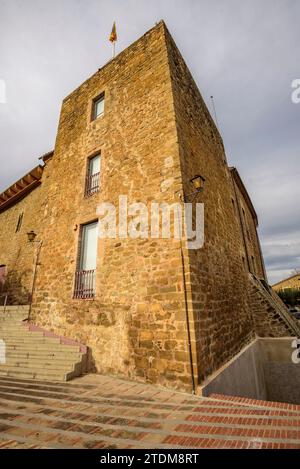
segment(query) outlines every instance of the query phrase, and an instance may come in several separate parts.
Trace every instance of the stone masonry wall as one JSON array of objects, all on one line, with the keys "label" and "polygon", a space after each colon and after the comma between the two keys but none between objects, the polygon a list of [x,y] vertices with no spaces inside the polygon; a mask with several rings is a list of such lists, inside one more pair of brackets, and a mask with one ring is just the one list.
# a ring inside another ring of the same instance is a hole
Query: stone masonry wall
[{"label": "stone masonry wall", "polygon": [[249,260],[249,267],[247,266],[251,272],[260,278],[265,278],[265,274],[258,236],[257,232],[256,223],[251,212],[241,191],[233,179],[234,191],[236,196],[235,200],[235,204],[234,208],[238,217],[240,218],[241,226],[242,236],[245,243],[245,255],[244,257],[246,266],[248,263],[247,256]]},{"label": "stone masonry wall", "polygon": [[234,196],[229,169],[227,165],[221,138],[213,122],[197,87],[172,38],[168,35],[168,46],[174,97],[183,183],[185,194],[191,193],[193,188],[189,180],[199,173],[206,179],[205,189],[197,199],[205,204],[205,243],[203,248],[198,250],[190,250],[186,263],[189,267],[188,278],[188,286],[191,297],[189,304],[190,312],[194,324],[199,378],[200,381],[210,374],[238,352],[254,335],[252,320],[248,305],[248,271],[242,261],[245,251],[242,241],[238,217],[233,207],[232,200]]},{"label": "stone masonry wall", "polygon": [[284,280],[280,282],[273,286],[274,291],[278,291],[286,289],[300,289],[300,273],[296,275],[295,275],[290,278]]},{"label": "stone masonry wall", "polygon": [[[9,293],[8,301],[12,304],[28,304],[32,286],[33,271],[35,252],[35,245],[28,242],[27,232],[33,230],[38,233],[40,230],[41,213],[43,209],[41,198],[42,187],[38,186],[29,194],[12,207],[0,213],[0,265],[7,265],[7,277],[4,289]],[[23,212],[23,220],[20,230],[16,233],[16,229],[19,217]],[[4,300],[0,298],[0,306]]]},{"label": "stone masonry wall", "polygon": [[[99,240],[96,282],[96,296],[94,300],[76,300],[73,295],[80,225],[97,219],[97,205],[104,200],[118,205],[118,195],[126,195],[129,202],[173,202],[177,191],[181,188],[179,158],[173,101],[164,26],[160,24],[102,68],[64,100],[62,108],[50,177],[43,177],[43,189],[47,194],[47,213],[42,235],[44,242],[38,274],[33,310],[33,320],[40,325],[84,343],[91,348],[94,366],[99,372],[120,374],[165,385],[190,389],[191,382],[182,281],[182,268],[179,242],[172,239],[113,239]],[[100,192],[88,198],[83,197],[88,157],[100,151],[102,156]],[[91,122],[91,108],[93,99],[105,91],[105,111],[103,116]]]}]

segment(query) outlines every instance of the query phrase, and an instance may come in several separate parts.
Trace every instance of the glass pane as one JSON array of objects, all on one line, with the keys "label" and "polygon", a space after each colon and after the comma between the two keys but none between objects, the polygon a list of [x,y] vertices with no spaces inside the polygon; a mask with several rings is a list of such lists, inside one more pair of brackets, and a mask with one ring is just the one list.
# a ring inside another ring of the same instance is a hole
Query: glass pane
[{"label": "glass pane", "polygon": [[95,108],[95,118],[99,117],[100,115],[104,113],[104,95],[97,100],[96,100],[94,104]]},{"label": "glass pane", "polygon": [[89,170],[89,175],[92,176],[99,173],[100,171],[100,155],[98,155],[90,159]]},{"label": "glass pane", "polygon": [[97,252],[97,247],[98,223],[97,222],[87,225],[83,226],[82,237],[81,253],[80,268],[82,270],[96,270]]}]

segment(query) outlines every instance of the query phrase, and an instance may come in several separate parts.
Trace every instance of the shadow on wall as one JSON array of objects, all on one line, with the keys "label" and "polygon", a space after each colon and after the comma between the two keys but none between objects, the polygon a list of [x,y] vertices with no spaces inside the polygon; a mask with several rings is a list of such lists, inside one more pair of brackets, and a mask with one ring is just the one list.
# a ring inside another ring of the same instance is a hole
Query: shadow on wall
[{"label": "shadow on wall", "polygon": [[5,282],[1,285],[0,292],[0,305],[4,305],[5,297],[7,294],[7,305],[25,305],[29,304],[31,294],[28,288],[28,280],[30,277],[30,272],[28,271],[21,274],[16,271],[12,270],[6,275]]}]

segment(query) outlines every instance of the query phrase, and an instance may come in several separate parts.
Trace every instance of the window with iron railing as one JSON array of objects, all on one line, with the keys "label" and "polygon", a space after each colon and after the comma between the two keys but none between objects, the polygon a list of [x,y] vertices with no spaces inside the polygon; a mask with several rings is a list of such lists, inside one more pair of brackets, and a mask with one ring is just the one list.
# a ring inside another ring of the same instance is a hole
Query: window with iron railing
[{"label": "window with iron railing", "polygon": [[95,297],[95,278],[96,270],[80,270],[76,271],[75,275],[75,279],[74,298],[79,299],[91,299]]},{"label": "window with iron railing", "polygon": [[85,190],[85,197],[89,197],[96,193],[100,190],[100,177],[101,159],[101,155],[99,154],[93,157],[89,158],[88,163]]},{"label": "window with iron railing", "polygon": [[79,299],[91,299],[95,297],[96,266],[97,262],[97,249],[98,229],[98,225],[97,221],[81,226],[80,232],[79,247],[77,267],[75,274],[74,294],[74,298]]}]

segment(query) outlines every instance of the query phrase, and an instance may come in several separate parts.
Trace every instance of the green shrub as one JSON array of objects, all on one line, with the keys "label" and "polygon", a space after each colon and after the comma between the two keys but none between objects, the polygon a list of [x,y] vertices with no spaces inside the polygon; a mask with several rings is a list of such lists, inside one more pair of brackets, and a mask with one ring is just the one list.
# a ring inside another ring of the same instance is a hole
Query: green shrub
[{"label": "green shrub", "polygon": [[282,290],[278,292],[279,297],[287,304],[291,306],[293,306],[297,305],[300,301],[300,289],[290,288],[288,289]]}]

